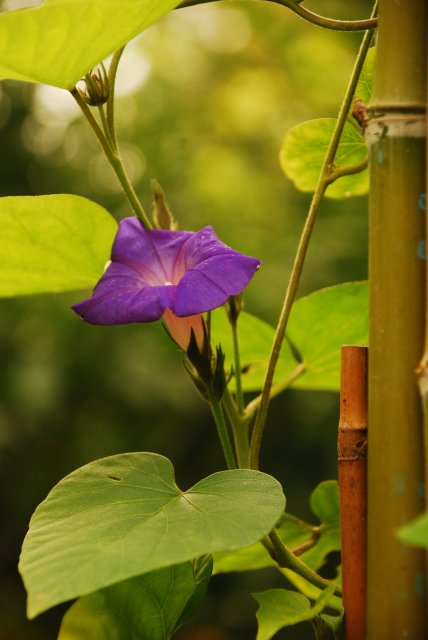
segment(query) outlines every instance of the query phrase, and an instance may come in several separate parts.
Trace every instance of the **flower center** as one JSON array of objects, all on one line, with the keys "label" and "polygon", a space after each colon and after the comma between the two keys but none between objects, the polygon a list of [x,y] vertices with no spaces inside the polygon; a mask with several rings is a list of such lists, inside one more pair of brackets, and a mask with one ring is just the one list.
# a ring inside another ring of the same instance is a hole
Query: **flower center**
[{"label": "flower center", "polygon": [[169,281],[165,281],[164,284],[164,286],[173,286],[173,283]]}]

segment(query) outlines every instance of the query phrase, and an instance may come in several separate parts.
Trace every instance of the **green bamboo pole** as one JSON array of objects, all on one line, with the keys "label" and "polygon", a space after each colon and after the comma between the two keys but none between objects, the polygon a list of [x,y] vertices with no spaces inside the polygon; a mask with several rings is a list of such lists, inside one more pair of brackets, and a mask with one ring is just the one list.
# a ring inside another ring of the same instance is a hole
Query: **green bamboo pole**
[{"label": "green bamboo pole", "polygon": [[425,289],[424,260],[420,258],[421,241],[425,235],[425,215],[417,205],[424,190],[425,154],[425,121],[427,0],[379,0],[378,53],[374,88],[370,106],[367,139],[370,149],[371,184],[369,238],[370,325],[369,358],[369,416],[368,511],[367,640],[421,640],[427,637],[424,585],[425,568],[423,552],[403,545],[396,537],[397,528],[423,510],[423,420],[415,372],[423,352]]}]

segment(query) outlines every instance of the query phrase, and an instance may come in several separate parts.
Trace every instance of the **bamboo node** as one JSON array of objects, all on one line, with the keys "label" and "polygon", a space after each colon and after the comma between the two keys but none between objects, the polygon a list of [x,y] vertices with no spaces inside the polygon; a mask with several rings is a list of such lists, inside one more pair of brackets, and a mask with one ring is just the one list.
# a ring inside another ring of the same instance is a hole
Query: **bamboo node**
[{"label": "bamboo node", "polygon": [[363,439],[354,443],[346,444],[344,443],[338,444],[338,461],[362,460],[367,459],[368,445],[367,439]]}]

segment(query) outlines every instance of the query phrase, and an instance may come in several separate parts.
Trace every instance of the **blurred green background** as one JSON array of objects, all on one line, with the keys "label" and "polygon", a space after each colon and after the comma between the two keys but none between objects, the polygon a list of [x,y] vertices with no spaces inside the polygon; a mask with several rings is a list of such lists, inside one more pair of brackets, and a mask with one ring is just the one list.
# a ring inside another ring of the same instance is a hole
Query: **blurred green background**
[{"label": "blurred green background", "polygon": [[[278,153],[286,131],[301,120],[337,114],[361,35],[325,31],[306,23],[282,7],[268,2],[223,2],[173,12],[128,46],[119,70],[117,110],[118,128],[127,167],[146,208],[150,207],[150,178],[159,179],[182,229],[197,229],[211,223],[220,237],[237,250],[260,258],[264,265],[246,293],[246,309],[274,324],[276,320],[310,197],[299,193],[280,171]],[[33,510],[59,478],[93,459],[125,451],[154,451],[168,456],[176,466],[178,483],[183,489],[224,465],[209,413],[184,373],[179,354],[157,325],[102,328],[85,325],[70,310],[70,305],[88,295],[86,291],[72,294],[0,301],[0,465],[1,518],[0,640],[55,639],[63,606],[28,623],[25,617],[25,595],[16,567],[20,546]],[[0,87],[0,196],[69,192],[93,198],[119,218],[131,214],[93,135],[66,90],[3,81]],[[320,480],[336,477],[336,437],[339,399],[336,394],[289,391],[273,401],[263,451],[263,470],[276,476],[283,484],[291,513],[310,518],[308,501],[311,490]],[[366,198],[343,201],[326,200],[316,227],[299,294],[344,281],[366,278]],[[255,604],[247,593],[283,584],[273,571],[215,577],[200,612],[179,636],[181,640],[243,640],[255,637]],[[371,5],[364,0],[344,3],[339,0],[313,0],[308,7],[326,15],[351,19],[367,16]],[[298,627],[279,633],[275,638],[311,638],[310,628]],[[11,1],[0,3],[1,11],[25,4]]]}]

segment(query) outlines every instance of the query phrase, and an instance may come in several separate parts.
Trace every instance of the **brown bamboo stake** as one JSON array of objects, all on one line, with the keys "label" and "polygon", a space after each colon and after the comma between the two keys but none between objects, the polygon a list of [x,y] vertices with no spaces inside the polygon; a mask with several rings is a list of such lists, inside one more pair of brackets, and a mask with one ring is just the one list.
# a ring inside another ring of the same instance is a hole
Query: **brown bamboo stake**
[{"label": "brown bamboo stake", "polygon": [[340,414],[338,442],[338,465],[339,477],[343,595],[345,640],[366,640],[366,549],[367,487],[367,346],[343,346],[341,356]]}]

